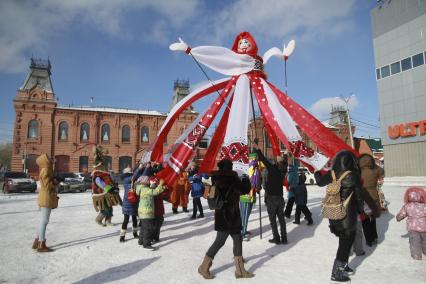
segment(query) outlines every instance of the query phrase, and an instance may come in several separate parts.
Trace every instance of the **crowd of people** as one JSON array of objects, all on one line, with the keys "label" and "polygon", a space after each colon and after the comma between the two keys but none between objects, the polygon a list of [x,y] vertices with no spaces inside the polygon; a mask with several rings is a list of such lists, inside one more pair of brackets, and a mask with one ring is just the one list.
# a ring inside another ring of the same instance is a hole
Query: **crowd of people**
[{"label": "crowd of people", "polygon": [[[225,243],[228,237],[232,238],[236,278],[249,278],[255,276],[244,268],[243,240],[248,240],[251,233],[247,230],[248,219],[257,195],[263,187],[265,193],[264,197],[273,237],[268,242],[280,245],[288,243],[285,217],[290,218],[293,204],[297,204],[293,224],[301,224],[301,212],[305,215],[306,225],[312,225],[314,221],[307,204],[306,176],[294,170],[300,165],[289,152],[275,161],[268,160],[259,149],[253,149],[256,156],[255,162],[250,163],[252,168],[249,175],[238,176],[232,169],[233,163],[225,158],[218,163],[218,169],[209,174],[199,173],[195,163],[191,163],[187,170],[181,173],[172,186],[167,187],[162,179],[157,179],[157,173],[162,170],[161,164],[150,162],[138,165],[135,169],[127,168],[123,170],[122,177],[124,189],[122,200],[117,201],[119,192],[101,166],[101,162],[96,163],[93,178],[93,197],[95,208],[99,213],[95,220],[100,226],[110,226],[113,213],[112,207],[118,204],[122,205],[123,221],[118,241],[124,242],[128,224],[131,217],[133,236],[144,249],[157,250],[154,244],[160,241],[161,227],[164,221],[164,201],[171,202],[173,214],[178,214],[180,206],[183,212],[188,212],[189,193],[193,202],[193,211],[189,219],[203,218],[204,214],[201,199],[207,196],[206,192],[213,185],[225,201],[222,207],[214,211],[214,228],[217,232],[215,240],[205,254],[198,271],[206,280],[214,277],[210,271],[215,256]],[[350,281],[349,275],[355,272],[347,265],[351,250],[358,256],[365,255],[363,237],[367,246],[377,246],[378,238],[376,220],[384,209],[378,191],[378,183],[384,172],[375,164],[372,156],[365,154],[356,157],[351,151],[341,151],[334,157],[330,169],[315,172],[315,180],[320,187],[338,183],[340,200],[344,203],[345,213],[342,219],[329,219],[329,229],[338,239],[339,243],[332,269],[331,280],[339,282]],[[407,228],[410,239],[410,249],[413,259],[419,260],[426,251],[425,190],[416,187],[408,189],[405,195],[405,204],[396,217],[398,221],[407,218]],[[41,221],[32,248],[40,253],[53,251],[46,244],[46,229],[52,209],[58,207],[57,183],[53,176],[52,161],[47,155],[43,154],[37,160],[40,170],[40,185],[38,203],[41,210]],[[288,194],[286,207],[284,196],[286,190]]]}]

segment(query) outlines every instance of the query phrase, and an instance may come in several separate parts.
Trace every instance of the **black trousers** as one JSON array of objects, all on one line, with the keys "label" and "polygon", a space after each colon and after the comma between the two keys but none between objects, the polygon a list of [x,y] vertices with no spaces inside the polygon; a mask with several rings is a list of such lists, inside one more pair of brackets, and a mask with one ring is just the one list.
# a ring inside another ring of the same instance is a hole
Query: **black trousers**
[{"label": "black trousers", "polygon": [[280,237],[277,226],[277,220],[276,220],[278,217],[278,222],[280,223],[281,235],[282,238],[287,237],[286,226],[284,215],[284,210],[285,202],[283,197],[281,196],[274,196],[268,195],[266,204],[267,206],[267,210],[274,239],[279,239]]},{"label": "black trousers", "polygon": [[293,206],[295,201],[295,197],[290,197],[287,202],[287,205],[285,209],[284,215],[289,218],[290,218]]},{"label": "black trousers", "polygon": [[144,246],[150,246],[153,238],[153,233],[155,230],[155,219],[141,219],[140,235],[139,236],[140,240],[142,240],[143,247]]},{"label": "black trousers", "polygon": [[203,210],[201,202],[201,198],[200,197],[196,197],[194,198],[193,199],[193,217],[196,217],[197,209],[198,207],[198,211],[200,212],[200,215],[204,215],[203,212]]},{"label": "black trousers", "polygon": [[233,240],[233,252],[234,256],[242,256],[242,237],[240,233],[235,234],[231,234],[227,232],[221,231],[217,231],[216,239],[215,240],[208,250],[206,254],[209,257],[213,259],[219,250],[222,248],[226,241],[230,234]]},{"label": "black trousers", "polygon": [[164,217],[162,216],[157,216],[159,217],[155,217],[154,221],[155,227],[153,234],[152,239],[156,241],[159,241],[160,232],[162,225],[164,221]]},{"label": "black trousers", "polygon": [[297,205],[296,208],[295,216],[295,220],[296,222],[300,222],[300,217],[302,212],[308,221],[312,221],[311,215],[312,215],[309,209],[306,205]]},{"label": "black trousers", "polygon": [[[128,226],[130,216],[126,214],[124,214],[124,219],[122,225],[122,229],[125,230],[127,229],[127,224]],[[136,215],[132,215],[132,218],[133,228],[136,228],[137,226],[137,217]]]},{"label": "black trousers", "polygon": [[362,223],[363,230],[366,242],[368,243],[372,243],[373,242],[378,238],[376,224],[376,218],[374,217],[367,218],[369,217],[367,217]]},{"label": "black trousers", "polygon": [[336,256],[336,259],[341,261],[347,263],[350,255],[351,248],[355,239],[356,229],[352,231],[346,233],[342,233],[340,237],[339,238],[339,244]]}]

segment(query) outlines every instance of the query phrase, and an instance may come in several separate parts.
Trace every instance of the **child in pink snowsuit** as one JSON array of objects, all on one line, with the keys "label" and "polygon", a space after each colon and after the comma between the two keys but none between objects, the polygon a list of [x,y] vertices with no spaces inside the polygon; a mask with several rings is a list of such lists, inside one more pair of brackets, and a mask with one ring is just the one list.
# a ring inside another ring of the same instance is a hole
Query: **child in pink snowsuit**
[{"label": "child in pink snowsuit", "polygon": [[411,255],[413,259],[420,260],[422,259],[422,253],[426,255],[426,192],[424,189],[417,187],[411,187],[406,190],[404,197],[404,206],[401,208],[396,217],[397,221],[400,221],[407,217],[407,229],[409,233],[409,239]]}]

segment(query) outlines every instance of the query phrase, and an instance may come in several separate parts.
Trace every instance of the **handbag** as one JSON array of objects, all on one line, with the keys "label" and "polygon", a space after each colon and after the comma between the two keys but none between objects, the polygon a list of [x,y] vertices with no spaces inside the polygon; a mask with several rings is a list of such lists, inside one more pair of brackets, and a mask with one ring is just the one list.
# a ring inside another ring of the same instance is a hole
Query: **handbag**
[{"label": "handbag", "polygon": [[133,186],[133,182],[132,180],[131,188],[128,192],[127,194],[127,198],[129,203],[134,204],[138,203],[139,199],[139,196],[137,195]]}]

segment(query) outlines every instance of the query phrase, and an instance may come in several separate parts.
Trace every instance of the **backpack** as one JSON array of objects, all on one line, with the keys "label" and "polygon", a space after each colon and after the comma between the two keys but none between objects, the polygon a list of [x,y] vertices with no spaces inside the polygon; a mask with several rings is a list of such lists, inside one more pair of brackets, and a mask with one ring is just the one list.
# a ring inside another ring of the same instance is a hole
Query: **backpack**
[{"label": "backpack", "polygon": [[227,203],[227,198],[229,191],[230,190],[227,191],[225,195],[221,194],[216,185],[212,185],[210,188],[208,197],[207,198],[209,209],[214,210],[221,210],[225,203]]},{"label": "backpack", "polygon": [[322,204],[322,213],[324,217],[333,220],[341,220],[345,218],[347,213],[347,207],[352,196],[353,192],[343,201],[340,195],[341,187],[341,181],[351,172],[349,171],[344,172],[337,180],[334,171],[331,172],[333,180],[329,185],[328,183],[326,190],[326,194]]}]

